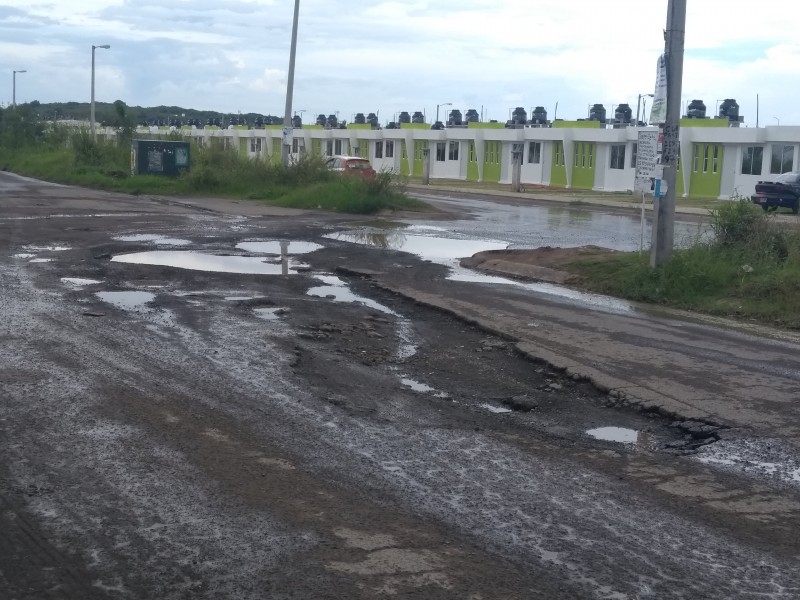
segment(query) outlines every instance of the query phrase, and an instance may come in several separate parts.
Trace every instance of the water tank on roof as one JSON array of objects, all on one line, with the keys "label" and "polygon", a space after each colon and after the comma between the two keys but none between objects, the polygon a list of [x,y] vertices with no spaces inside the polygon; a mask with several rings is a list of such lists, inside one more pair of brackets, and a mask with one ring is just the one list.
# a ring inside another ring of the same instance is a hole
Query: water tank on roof
[{"label": "water tank on roof", "polygon": [[338,119],[336,115],[332,114],[327,117],[326,125],[331,128],[336,128],[338,125]]},{"label": "water tank on roof", "polygon": [[630,123],[632,119],[632,110],[628,104],[624,103],[618,105],[615,110],[615,120],[619,122],[626,123]]},{"label": "water tank on roof", "polygon": [[357,124],[361,125],[366,124],[366,119],[363,113],[356,113],[354,119],[354,123]]},{"label": "water tank on roof", "polygon": [[706,106],[702,100],[698,99],[693,99],[689,104],[687,108],[686,115],[687,118],[706,119]]},{"label": "water tank on roof", "polygon": [[366,121],[370,124],[372,128],[379,128],[379,123],[377,115],[374,113],[369,113],[367,116]]},{"label": "water tank on roof", "polygon": [[513,110],[511,120],[514,125],[524,125],[527,121],[527,113],[523,107],[517,107]]},{"label": "water tank on roof", "polygon": [[594,104],[591,108],[589,114],[589,120],[595,120],[601,123],[606,123],[606,110],[602,104]]},{"label": "water tank on roof", "polygon": [[416,111],[412,117],[412,123],[419,124],[424,124],[425,122],[425,118],[423,113],[419,111]]},{"label": "water tank on roof", "polygon": [[292,127],[295,128],[302,128],[302,119],[300,115],[294,115],[292,118]]},{"label": "water tank on roof", "polygon": [[398,121],[400,124],[404,124],[411,123],[411,117],[409,113],[405,111],[404,111],[399,114]]},{"label": "water tank on roof", "polygon": [[447,123],[450,126],[459,126],[463,124],[462,118],[462,114],[460,110],[455,109],[450,111],[449,116]]},{"label": "water tank on roof", "polygon": [[316,125],[320,126],[325,127],[327,123],[327,119],[325,115],[320,113],[317,117],[316,121]]},{"label": "water tank on roof", "polygon": [[479,113],[475,108],[467,110],[465,119],[467,123],[475,123],[479,122]]},{"label": "water tank on roof", "polygon": [[739,121],[739,106],[735,99],[725,99],[722,103],[719,108],[719,117],[723,118],[727,118],[731,121]]},{"label": "water tank on roof", "polygon": [[547,123],[547,111],[541,106],[536,106],[531,115],[531,124],[538,125],[543,125]]}]

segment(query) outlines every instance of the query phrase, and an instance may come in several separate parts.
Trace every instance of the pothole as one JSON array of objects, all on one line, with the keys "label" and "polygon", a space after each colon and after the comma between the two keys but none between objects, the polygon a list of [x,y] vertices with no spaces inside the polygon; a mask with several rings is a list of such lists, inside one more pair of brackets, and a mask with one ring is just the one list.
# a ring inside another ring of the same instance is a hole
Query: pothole
[{"label": "pothole", "polygon": [[253,253],[276,255],[293,255],[306,254],[324,248],[324,246],[313,242],[297,241],[247,241],[238,243],[235,248]]},{"label": "pothole", "polygon": [[296,274],[300,270],[308,270],[308,265],[294,261],[293,259],[273,261],[266,260],[262,257],[216,255],[190,251],[151,251],[118,255],[111,258],[113,262],[171,267],[188,270],[237,274],[286,275]]}]

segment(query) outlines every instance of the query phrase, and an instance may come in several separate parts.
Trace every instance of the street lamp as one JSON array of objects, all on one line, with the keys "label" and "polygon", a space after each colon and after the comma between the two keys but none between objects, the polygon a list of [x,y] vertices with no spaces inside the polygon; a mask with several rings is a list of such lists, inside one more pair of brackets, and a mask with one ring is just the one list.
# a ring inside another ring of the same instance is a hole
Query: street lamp
[{"label": "street lamp", "polygon": [[653,98],[655,94],[640,94],[638,95],[637,104],[637,108],[636,127],[639,127],[640,117],[641,101],[643,97],[648,97]]},{"label": "street lamp", "polygon": [[16,108],[16,97],[15,93],[16,89],[16,74],[19,73],[25,73],[28,71],[24,70],[15,70],[13,71],[12,82],[13,82],[12,89],[12,106]]},{"label": "street lamp", "polygon": [[778,117],[774,117],[772,118],[776,120],[778,126],[780,126],[780,121]]},{"label": "street lamp", "polygon": [[452,106],[452,102],[445,102],[447,103],[437,104],[436,107],[436,121],[438,124],[439,120],[439,110],[440,106]]},{"label": "street lamp", "polygon": [[92,44],[91,71],[91,93],[90,116],[90,129],[93,142],[96,142],[95,119],[95,50],[98,48],[109,49],[111,45],[105,44],[96,46]]}]

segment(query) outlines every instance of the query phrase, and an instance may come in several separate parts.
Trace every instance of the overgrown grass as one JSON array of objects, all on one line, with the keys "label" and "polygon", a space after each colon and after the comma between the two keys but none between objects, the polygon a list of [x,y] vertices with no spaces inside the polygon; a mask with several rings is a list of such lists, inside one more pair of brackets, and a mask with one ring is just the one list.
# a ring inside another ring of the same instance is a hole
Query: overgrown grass
[{"label": "overgrown grass", "polygon": [[255,200],[278,206],[370,214],[389,209],[418,209],[424,206],[422,202],[408,197],[401,179],[394,174],[382,172],[371,182],[354,177],[343,177],[328,170],[322,158],[311,156],[285,167],[267,160],[254,160],[216,144],[192,147],[192,168],[178,178],[136,175],[130,175],[130,149],[126,146],[93,142],[87,131],[64,132],[56,128],[38,139],[19,145],[0,144],[0,168],[50,181],[125,193],[193,196],[197,195]]},{"label": "overgrown grass", "polygon": [[583,285],[591,290],[634,300],[727,316],[746,318],[789,328],[800,328],[800,231],[776,220],[747,201],[735,201],[711,211],[713,239],[687,249],[676,250],[665,266],[654,269],[649,266],[649,256],[636,254],[620,254],[601,259],[588,259],[571,263],[567,268],[582,276]]}]

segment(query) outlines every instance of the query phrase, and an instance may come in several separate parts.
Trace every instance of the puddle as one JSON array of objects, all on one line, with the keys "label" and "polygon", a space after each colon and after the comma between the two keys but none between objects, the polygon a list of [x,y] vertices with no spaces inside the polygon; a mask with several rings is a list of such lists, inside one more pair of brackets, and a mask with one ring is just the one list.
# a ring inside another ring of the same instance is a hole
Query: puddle
[{"label": "puddle", "polygon": [[23,247],[24,250],[32,252],[51,251],[66,251],[71,249],[71,247],[65,246],[53,245],[45,246],[27,245]]},{"label": "puddle", "polygon": [[61,282],[65,284],[77,287],[102,283],[102,281],[92,279],[82,278],[66,277],[62,277]]},{"label": "puddle", "polygon": [[112,258],[113,262],[162,266],[198,271],[243,274],[282,275],[296,274],[296,269],[300,268],[307,269],[307,265],[290,260],[275,262],[268,262],[262,257],[213,255],[189,251],[153,251],[118,255]]},{"label": "puddle", "polygon": [[617,427],[602,427],[585,431],[588,435],[596,439],[607,441],[629,444],[635,444],[640,442],[640,436],[642,436],[642,432],[632,429]]},{"label": "puddle", "polygon": [[309,253],[324,248],[324,246],[313,242],[295,241],[247,241],[236,244],[236,248],[248,252],[275,255],[296,255]]},{"label": "puddle", "polygon": [[435,388],[407,377],[402,377],[401,382],[404,386],[408,387],[414,391],[422,393],[427,393],[434,392]]},{"label": "puddle", "polygon": [[260,299],[265,297],[263,296],[228,296],[223,299],[229,301],[246,301]]},{"label": "puddle", "polygon": [[149,292],[139,291],[121,291],[117,292],[97,292],[95,295],[101,300],[123,310],[136,311],[146,307],[145,305],[155,299],[155,294]]},{"label": "puddle", "polygon": [[513,412],[512,409],[504,407],[497,406],[489,403],[483,403],[478,406],[487,410],[492,413],[497,414],[502,414],[509,413]]},{"label": "puddle", "polygon": [[112,237],[113,240],[127,242],[152,242],[159,245],[181,246],[190,245],[192,242],[188,240],[176,238],[170,238],[162,235],[154,234],[129,234],[131,235],[116,236]]},{"label": "puddle", "polygon": [[271,321],[276,321],[280,320],[280,315],[284,313],[285,309],[278,307],[264,307],[253,309],[254,314],[260,318]]},{"label": "puddle", "polygon": [[328,275],[315,275],[315,278],[320,280],[328,285],[311,287],[307,292],[307,295],[317,297],[327,298],[337,302],[353,303],[357,303],[393,316],[400,316],[396,312],[385,306],[370,299],[359,296],[350,290],[346,283],[337,277]]},{"label": "puddle", "polygon": [[400,231],[376,231],[344,232],[329,234],[323,237],[339,241],[343,241],[385,249],[399,250],[415,254],[421,258],[450,266],[452,261],[469,256],[482,251],[507,249],[509,243],[492,240],[458,239],[425,235],[410,234],[407,229]]},{"label": "puddle", "polygon": [[800,487],[800,457],[795,449],[788,447],[780,440],[721,440],[701,448],[696,456],[696,460],[706,464],[719,467],[731,471],[737,471],[746,475],[774,479]]},{"label": "puddle", "polygon": [[30,263],[46,263],[51,262],[54,260],[50,258],[35,258],[28,261]]},{"label": "puddle", "polygon": [[15,258],[24,259],[28,258],[32,258],[36,256],[35,254],[31,253],[19,253],[12,255],[14,259]]}]

